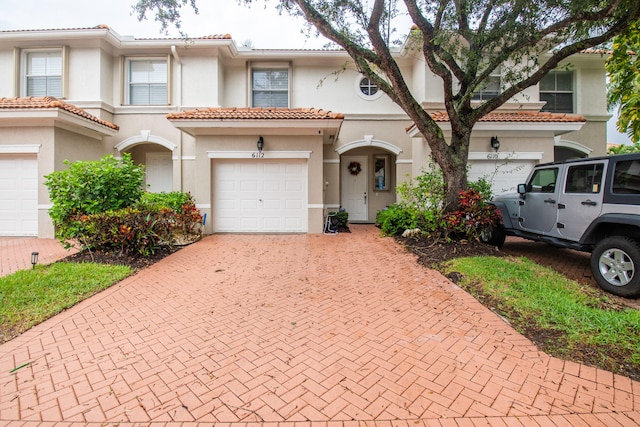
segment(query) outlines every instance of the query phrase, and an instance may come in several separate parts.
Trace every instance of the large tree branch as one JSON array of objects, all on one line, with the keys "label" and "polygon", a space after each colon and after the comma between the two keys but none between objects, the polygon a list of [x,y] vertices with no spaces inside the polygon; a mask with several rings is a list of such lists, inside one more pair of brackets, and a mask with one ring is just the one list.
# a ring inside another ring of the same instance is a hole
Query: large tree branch
[{"label": "large tree branch", "polygon": [[625,18],[620,20],[610,27],[608,31],[598,36],[567,45],[554,52],[547,62],[540,67],[529,77],[508,88],[497,97],[488,101],[473,111],[473,124],[483,116],[496,109],[509,99],[528,87],[536,84],[550,71],[556,68],[560,62],[569,57],[584,50],[601,44],[609,40],[627,26],[627,19]]}]

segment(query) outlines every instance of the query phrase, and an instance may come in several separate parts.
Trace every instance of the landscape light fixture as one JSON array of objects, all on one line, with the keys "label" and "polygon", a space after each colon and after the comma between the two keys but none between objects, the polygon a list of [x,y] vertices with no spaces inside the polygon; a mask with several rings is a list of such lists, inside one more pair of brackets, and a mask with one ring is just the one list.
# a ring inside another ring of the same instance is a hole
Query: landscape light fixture
[{"label": "landscape light fixture", "polygon": [[32,252],[31,255],[31,259],[32,269],[34,269],[36,264],[38,263],[38,260],[39,252]]},{"label": "landscape light fixture", "polygon": [[490,143],[492,148],[496,151],[498,151],[500,147],[500,142],[497,136],[493,136],[492,138],[491,136],[491,141]]},{"label": "landscape light fixture", "polygon": [[262,136],[259,136],[258,140],[257,141],[257,148],[259,153],[263,153],[262,152],[264,145],[264,140]]}]

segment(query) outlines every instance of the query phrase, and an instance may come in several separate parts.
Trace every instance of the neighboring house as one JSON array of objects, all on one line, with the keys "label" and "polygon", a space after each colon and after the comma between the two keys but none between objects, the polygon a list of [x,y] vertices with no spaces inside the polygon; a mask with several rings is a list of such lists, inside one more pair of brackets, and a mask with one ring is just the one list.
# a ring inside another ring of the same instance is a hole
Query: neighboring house
[{"label": "neighboring house", "polygon": [[[355,71],[346,52],[338,50],[262,50],[240,47],[227,35],[189,39],[140,39],[120,35],[105,25],[90,28],[0,31],[0,162],[0,236],[21,235],[52,237],[54,229],[48,216],[49,200],[43,176],[66,167],[63,161],[96,160],[108,154],[118,156],[130,152],[135,162],[146,164],[149,191],[189,191],[195,198],[198,206],[208,217],[204,232],[322,232],[324,209],[345,207],[352,222],[373,222],[378,211],[396,201],[395,186],[419,174],[429,163],[429,148],[402,110],[367,79]],[[569,69],[555,72],[479,122],[473,131],[470,158],[470,177],[491,175],[496,193],[515,188],[536,162],[604,154],[606,147],[605,57],[595,51],[572,56]],[[395,55],[414,94],[446,131],[450,128],[444,110],[440,81],[429,71],[424,61],[408,49],[398,49]],[[498,74],[477,99],[490,96],[501,78]],[[490,145],[498,139],[499,150]]]}]

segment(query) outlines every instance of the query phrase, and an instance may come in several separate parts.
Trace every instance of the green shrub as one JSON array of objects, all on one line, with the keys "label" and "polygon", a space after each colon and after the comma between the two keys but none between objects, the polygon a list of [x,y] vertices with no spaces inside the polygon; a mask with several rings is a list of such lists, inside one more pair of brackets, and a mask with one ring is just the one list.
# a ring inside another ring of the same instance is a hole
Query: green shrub
[{"label": "green shrub", "polygon": [[179,233],[185,237],[197,237],[201,236],[202,230],[203,215],[200,212],[195,206],[195,202],[190,194],[186,193],[181,193],[187,196],[184,202],[172,217],[172,228],[173,234]]},{"label": "green shrub", "polygon": [[127,208],[115,211],[110,211],[96,214],[75,216],[72,220],[75,224],[74,228],[78,231],[75,238],[82,243],[83,248],[139,256],[147,256],[154,253],[159,247],[172,245],[173,212],[169,210],[141,210],[133,208]]},{"label": "green shrub", "polygon": [[144,192],[140,200],[134,205],[138,208],[143,209],[159,210],[164,208],[169,209],[175,212],[181,212],[183,206],[187,204],[193,203],[193,197],[188,193],[176,191],[172,192],[164,192],[156,193]]},{"label": "green shrub", "polygon": [[491,198],[491,183],[484,179],[468,183],[468,189],[460,194],[460,209],[454,213],[445,215],[442,209],[444,205],[446,190],[441,169],[435,165],[431,165],[429,169],[413,180],[402,184],[397,190],[401,200],[387,209],[379,212],[376,219],[376,223],[384,235],[399,235],[409,229],[420,229],[422,233],[437,238],[461,238],[477,240],[484,231],[499,222],[500,218],[494,207],[485,202]]},{"label": "green shrub", "polygon": [[348,212],[344,211],[337,211],[335,215],[335,225],[338,227],[348,227]]},{"label": "green shrub", "polygon": [[45,184],[48,188],[52,207],[50,211],[50,215],[56,228],[56,236],[65,244],[68,239],[74,239],[82,228],[73,218],[83,215],[91,215],[129,207],[139,200],[143,192],[144,174],[144,166],[135,165],[129,154],[125,154],[121,160],[117,159],[110,155],[98,161],[78,161],[73,163],[65,162],[69,166],[69,170],[57,171],[45,176]]},{"label": "green shrub", "polygon": [[436,231],[439,217],[435,214],[433,210],[422,210],[403,204],[393,204],[386,209],[378,212],[376,219],[376,224],[381,230],[384,235],[401,235],[405,230],[419,228],[424,234],[430,234]]},{"label": "green shrub", "polygon": [[431,164],[429,168],[411,181],[402,183],[397,189],[397,193],[401,196],[401,204],[413,207],[422,210],[441,210],[444,205],[446,194],[446,190],[441,169],[436,164]]}]

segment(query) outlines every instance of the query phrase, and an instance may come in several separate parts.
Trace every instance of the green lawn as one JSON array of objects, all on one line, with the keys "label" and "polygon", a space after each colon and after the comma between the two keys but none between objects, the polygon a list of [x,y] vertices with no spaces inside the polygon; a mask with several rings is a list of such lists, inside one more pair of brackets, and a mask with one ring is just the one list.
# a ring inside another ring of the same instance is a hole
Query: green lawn
[{"label": "green lawn", "polygon": [[445,273],[457,272],[463,275],[461,286],[488,306],[492,307],[509,321],[516,329],[533,340],[549,354],[570,359],[576,359],[636,378],[640,378],[640,310],[624,307],[602,293],[571,280],[547,268],[538,265],[525,258],[471,257],[454,259],[445,264]]},{"label": "green lawn", "polygon": [[0,278],[0,343],[7,341],[52,316],[74,305],[92,295],[114,284],[133,273],[132,269],[127,266],[116,266],[92,263],[80,263],[61,262],[37,267],[32,270],[19,271],[11,275]]}]

